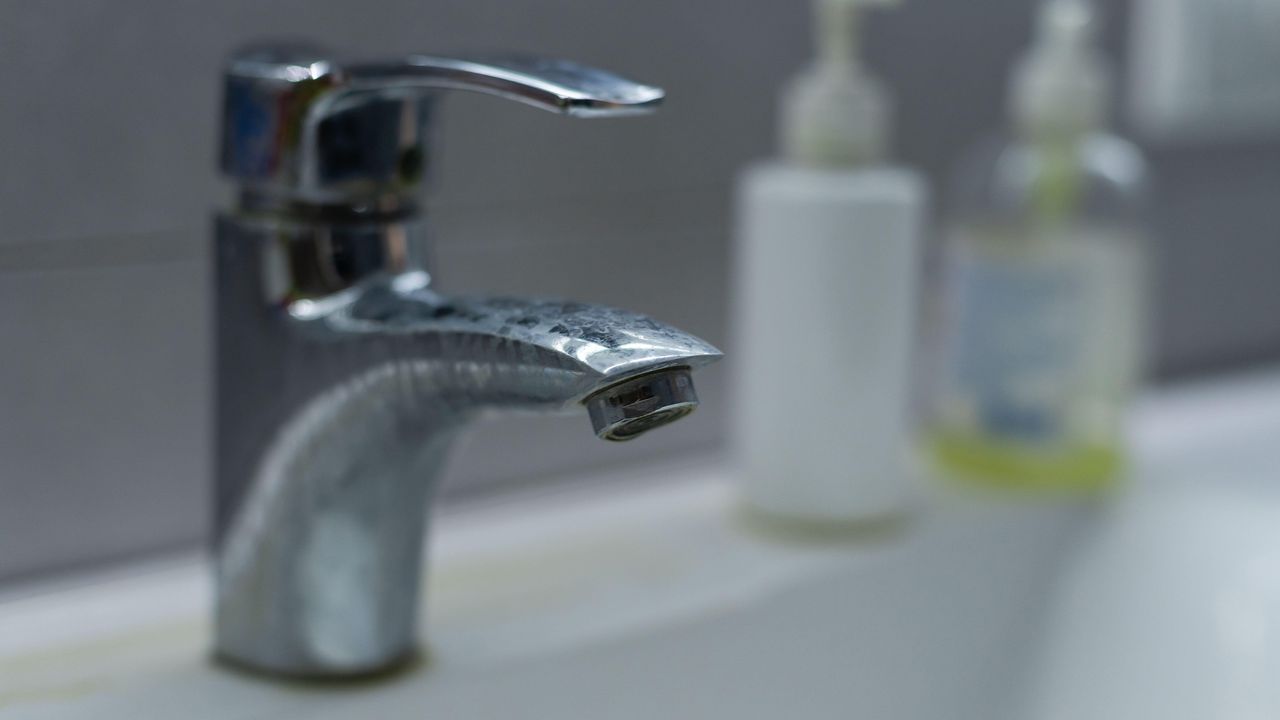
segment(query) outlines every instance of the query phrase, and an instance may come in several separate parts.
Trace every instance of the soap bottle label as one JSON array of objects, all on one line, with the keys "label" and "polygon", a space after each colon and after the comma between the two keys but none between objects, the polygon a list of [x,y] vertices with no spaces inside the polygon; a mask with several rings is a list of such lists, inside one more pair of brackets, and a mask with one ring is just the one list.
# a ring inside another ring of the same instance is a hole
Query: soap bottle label
[{"label": "soap bottle label", "polygon": [[947,366],[940,412],[943,423],[966,433],[1024,445],[1054,445],[1111,440],[1117,422],[1115,409],[1136,375],[1138,336],[1137,312],[1139,285],[1135,243],[1111,233],[1079,231],[1073,235],[1039,243],[1002,243],[971,235],[958,238],[950,265],[952,330],[944,360]]}]

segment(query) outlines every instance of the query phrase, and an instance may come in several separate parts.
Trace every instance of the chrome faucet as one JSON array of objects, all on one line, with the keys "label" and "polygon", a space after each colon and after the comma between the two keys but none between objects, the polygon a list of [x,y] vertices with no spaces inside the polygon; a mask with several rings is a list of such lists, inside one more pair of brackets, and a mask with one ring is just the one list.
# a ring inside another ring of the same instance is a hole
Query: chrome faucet
[{"label": "chrome faucet", "polygon": [[415,196],[428,164],[427,119],[440,90],[479,91],[572,116],[608,117],[649,112],[661,102],[662,90],[563,61],[511,58],[465,60],[423,56],[376,62],[345,62],[313,49],[279,46],[238,53],[226,67],[221,168],[239,187],[237,206],[216,221],[215,559],[216,591],[215,653],[234,663],[270,673],[299,676],[349,676],[384,670],[413,655],[423,544],[434,486],[452,438],[483,408],[549,411],[584,408],[600,438],[623,441],[684,416],[698,404],[690,371],[720,357],[718,350],[695,337],[637,314],[578,303],[502,298],[445,297],[433,291],[423,253],[425,240]]}]

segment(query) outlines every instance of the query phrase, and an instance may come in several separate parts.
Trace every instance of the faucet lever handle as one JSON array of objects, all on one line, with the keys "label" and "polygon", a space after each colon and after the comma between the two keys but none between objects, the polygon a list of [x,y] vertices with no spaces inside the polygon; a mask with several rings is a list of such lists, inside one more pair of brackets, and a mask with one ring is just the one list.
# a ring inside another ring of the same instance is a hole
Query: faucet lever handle
[{"label": "faucet lever handle", "polygon": [[564,60],[519,55],[454,57],[412,55],[398,61],[351,64],[347,69],[352,94],[370,91],[390,95],[405,91],[464,90],[490,94],[555,112],[578,117],[600,117],[650,113],[661,103],[665,93],[661,88],[632,81],[607,71]]},{"label": "faucet lever handle", "polygon": [[429,159],[426,128],[430,101],[443,89],[482,92],[573,117],[607,117],[644,114],[655,110],[665,95],[661,88],[628,80],[612,73],[562,60],[522,56],[454,57],[415,55],[390,60],[344,61],[315,48],[276,44],[243,51],[231,57],[224,76],[221,164],[223,172],[257,195],[316,204],[352,205],[405,194],[419,185]]}]

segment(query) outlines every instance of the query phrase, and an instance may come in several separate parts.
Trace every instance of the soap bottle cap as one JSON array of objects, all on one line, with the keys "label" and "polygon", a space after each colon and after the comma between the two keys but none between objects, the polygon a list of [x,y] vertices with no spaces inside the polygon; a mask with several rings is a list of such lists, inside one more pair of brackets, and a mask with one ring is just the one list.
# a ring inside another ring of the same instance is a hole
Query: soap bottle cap
[{"label": "soap bottle cap", "polygon": [[794,163],[813,166],[853,166],[877,162],[886,154],[891,109],[889,96],[879,82],[865,71],[858,55],[858,23],[864,6],[890,6],[901,0],[814,0],[816,56],[811,65],[789,84],[782,96],[781,140],[784,156]]},{"label": "soap bottle cap", "polygon": [[1081,134],[1103,126],[1108,110],[1109,72],[1095,42],[1097,18],[1090,0],[1044,0],[1040,9],[1034,41],[1031,48],[1015,67],[1011,82],[1010,107],[1016,129],[1034,137]]}]

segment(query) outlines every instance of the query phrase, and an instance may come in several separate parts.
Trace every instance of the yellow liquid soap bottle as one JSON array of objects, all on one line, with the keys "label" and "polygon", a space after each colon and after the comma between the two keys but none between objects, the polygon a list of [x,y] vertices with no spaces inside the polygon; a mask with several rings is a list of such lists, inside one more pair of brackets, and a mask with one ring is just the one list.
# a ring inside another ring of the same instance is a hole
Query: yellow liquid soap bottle
[{"label": "yellow liquid soap bottle", "polygon": [[1012,133],[980,147],[961,168],[947,227],[946,281],[948,321],[927,435],[930,454],[944,475],[982,484],[1018,488],[1098,490],[1112,485],[1125,466],[1124,417],[1140,378],[1145,331],[1145,254],[1141,215],[1146,166],[1135,146],[1104,131],[1109,83],[1106,67],[1094,47],[1094,14],[1086,0],[1047,0],[1041,8],[1036,41],[1013,74],[1010,98]]}]

